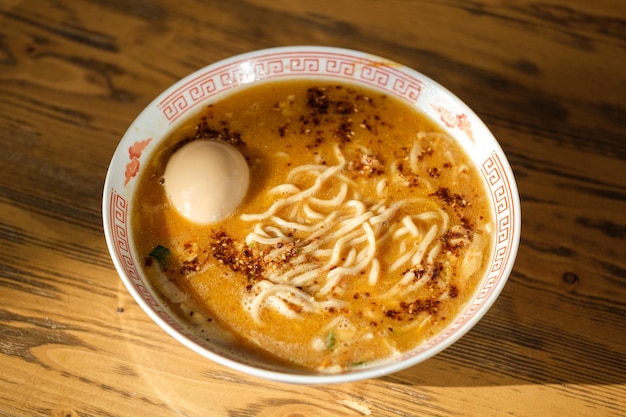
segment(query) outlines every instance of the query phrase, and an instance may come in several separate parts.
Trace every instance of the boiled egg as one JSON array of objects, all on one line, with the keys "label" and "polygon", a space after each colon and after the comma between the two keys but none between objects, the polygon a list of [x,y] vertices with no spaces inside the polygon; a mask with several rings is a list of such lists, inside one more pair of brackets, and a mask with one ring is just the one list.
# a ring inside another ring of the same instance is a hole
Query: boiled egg
[{"label": "boiled egg", "polygon": [[205,140],[196,140],[184,145],[173,154],[167,164],[164,174],[164,183],[165,191],[170,201],[177,211],[192,222],[203,224],[214,223],[230,215],[241,203],[245,197],[249,184],[249,170],[247,162],[243,155],[233,146],[225,142]]}]

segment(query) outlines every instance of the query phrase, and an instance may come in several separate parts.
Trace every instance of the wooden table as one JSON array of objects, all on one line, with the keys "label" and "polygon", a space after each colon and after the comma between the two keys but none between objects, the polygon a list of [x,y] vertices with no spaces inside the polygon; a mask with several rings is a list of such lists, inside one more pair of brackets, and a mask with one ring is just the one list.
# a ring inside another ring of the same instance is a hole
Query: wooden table
[{"label": "wooden table", "polygon": [[[98,0],[3,0],[0,4],[0,416],[298,416],[625,416],[626,406],[626,2],[619,0],[473,1],[351,0],[288,1]],[[169,85],[193,71],[222,58],[255,49],[294,44],[315,44],[354,48],[381,55],[417,69],[451,89],[486,121],[509,157],[521,191],[523,233],[517,264],[501,296],[487,315],[469,334],[443,353],[413,368],[379,379],[334,386],[294,386],[254,379],[217,365],[184,348],[152,322],[130,296],[113,268],[104,240],[100,206],[106,169],[120,138],[141,109]]]}]

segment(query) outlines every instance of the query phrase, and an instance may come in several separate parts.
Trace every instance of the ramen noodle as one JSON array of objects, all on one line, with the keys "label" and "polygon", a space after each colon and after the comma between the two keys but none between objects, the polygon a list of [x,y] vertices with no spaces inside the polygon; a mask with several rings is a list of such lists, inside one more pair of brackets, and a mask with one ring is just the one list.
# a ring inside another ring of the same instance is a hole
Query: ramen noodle
[{"label": "ramen noodle", "polygon": [[[180,310],[207,323],[206,329],[227,329],[243,343],[294,365],[323,372],[337,372],[374,363],[407,352],[434,335],[453,320],[473,294],[489,260],[492,246],[492,216],[482,178],[458,144],[425,116],[399,99],[355,85],[294,80],[255,85],[208,106],[193,120],[172,134],[145,165],[135,196],[132,214],[134,241],[150,281],[174,305],[188,306]],[[235,147],[246,159],[250,174],[249,188],[242,203],[223,220],[207,224],[193,223],[173,208],[165,191],[164,172],[171,155],[193,141],[220,141]]]}]

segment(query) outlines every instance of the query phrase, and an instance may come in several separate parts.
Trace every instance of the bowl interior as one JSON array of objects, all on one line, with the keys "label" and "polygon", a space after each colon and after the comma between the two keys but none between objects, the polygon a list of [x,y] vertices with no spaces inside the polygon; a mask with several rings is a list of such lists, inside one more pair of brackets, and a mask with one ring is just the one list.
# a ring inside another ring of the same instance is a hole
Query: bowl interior
[{"label": "bowl interior", "polygon": [[[336,383],[375,377],[409,367],[434,355],[459,339],[485,314],[503,288],[513,266],[520,238],[520,203],[513,174],[506,158],[496,140],[476,114],[445,88],[418,72],[382,58],[351,50],[321,47],[287,47],[259,51],[237,56],[206,67],[181,80],[157,97],[135,120],[122,139],[111,161],[104,188],[103,217],[106,240],[118,273],[133,297],[153,320],[173,337],[196,352],[219,363],[252,375],[291,383]],[[284,367],[252,352],[244,352],[226,338],[220,342],[199,337],[190,323],[179,320],[159,297],[142,275],[137,256],[134,252],[129,214],[138,174],[144,162],[162,139],[205,105],[219,100],[245,85],[286,78],[303,78],[348,81],[377,89],[406,101],[428,116],[456,139],[480,171],[492,203],[495,232],[495,238],[489,266],[473,297],[460,314],[437,336],[399,357],[373,367],[355,370],[336,375],[321,374]]]}]

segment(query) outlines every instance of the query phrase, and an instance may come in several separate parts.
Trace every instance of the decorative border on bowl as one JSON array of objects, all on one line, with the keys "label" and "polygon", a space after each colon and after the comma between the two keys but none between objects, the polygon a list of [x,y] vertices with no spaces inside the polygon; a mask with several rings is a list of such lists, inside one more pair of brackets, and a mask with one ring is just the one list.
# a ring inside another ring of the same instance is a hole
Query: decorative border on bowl
[{"label": "decorative border on bowl", "polygon": [[162,307],[155,298],[141,278],[134,260],[129,239],[129,227],[128,214],[129,204],[127,200],[113,188],[111,191],[109,221],[111,226],[113,243],[119,261],[128,279],[127,281],[155,313],[171,327],[182,333],[187,334],[184,328],[164,311]]},{"label": "decorative border on bowl", "polygon": [[492,197],[496,225],[493,255],[488,275],[472,300],[450,326],[421,346],[397,358],[396,361],[402,361],[420,354],[454,335],[468,322],[473,319],[483,306],[488,303],[491,295],[503,279],[514,247],[515,237],[515,219],[517,215],[515,211],[511,181],[498,154],[494,152],[480,165],[480,170],[488,186],[488,190]]},{"label": "decorative border on bowl", "polygon": [[161,100],[157,106],[171,124],[198,104],[230,88],[257,80],[299,76],[326,76],[338,79],[348,79],[377,87],[414,104],[418,99],[424,86],[423,82],[405,73],[389,64],[376,60],[339,53],[325,52],[279,52],[233,62],[195,76]]}]

